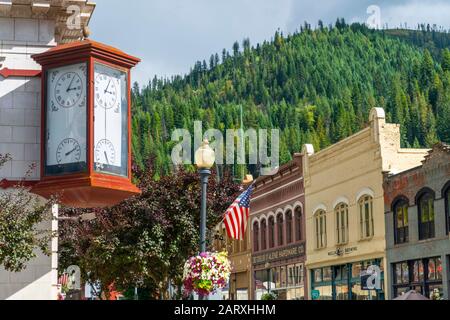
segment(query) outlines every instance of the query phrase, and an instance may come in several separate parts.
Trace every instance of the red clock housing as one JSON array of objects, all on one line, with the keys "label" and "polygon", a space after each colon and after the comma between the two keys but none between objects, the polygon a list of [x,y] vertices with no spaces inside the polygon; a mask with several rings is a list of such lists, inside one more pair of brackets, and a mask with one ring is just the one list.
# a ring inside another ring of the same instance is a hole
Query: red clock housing
[{"label": "red clock housing", "polygon": [[83,208],[111,206],[141,192],[131,181],[131,116],[130,71],[141,60],[117,49],[91,40],[84,40],[55,47],[41,54],[33,55],[33,59],[42,66],[41,143],[41,181],[33,187],[32,192],[46,198],[57,195],[61,203],[68,206]]}]

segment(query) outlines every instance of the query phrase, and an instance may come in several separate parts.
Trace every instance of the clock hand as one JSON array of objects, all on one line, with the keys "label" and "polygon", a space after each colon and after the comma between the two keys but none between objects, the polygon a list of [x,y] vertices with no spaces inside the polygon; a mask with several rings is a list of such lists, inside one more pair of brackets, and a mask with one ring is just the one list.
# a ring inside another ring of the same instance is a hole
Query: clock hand
[{"label": "clock hand", "polygon": [[109,80],[108,84],[105,90],[105,93],[107,93],[109,88],[109,86],[111,82],[111,80]]},{"label": "clock hand", "polygon": [[65,91],[68,92],[72,90],[74,89],[71,89],[72,84],[75,78],[76,77],[72,77],[72,79],[69,85],[67,90]]},{"label": "clock hand", "polygon": [[73,153],[77,148],[76,146],[74,149],[70,151],[65,154],[66,157]]},{"label": "clock hand", "polygon": [[106,157],[107,164],[109,164],[108,156],[107,155],[106,151],[104,151],[105,159]]}]

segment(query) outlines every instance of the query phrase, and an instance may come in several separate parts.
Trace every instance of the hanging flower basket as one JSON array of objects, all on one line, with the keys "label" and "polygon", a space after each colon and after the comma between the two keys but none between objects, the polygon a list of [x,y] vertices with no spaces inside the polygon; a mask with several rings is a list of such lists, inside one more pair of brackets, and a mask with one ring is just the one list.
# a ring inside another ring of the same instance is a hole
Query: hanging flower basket
[{"label": "hanging flower basket", "polygon": [[231,265],[226,252],[218,253],[206,252],[191,258],[185,263],[183,276],[184,288],[187,295],[194,292],[201,296],[206,296],[216,292],[216,290],[227,287],[231,272]]}]

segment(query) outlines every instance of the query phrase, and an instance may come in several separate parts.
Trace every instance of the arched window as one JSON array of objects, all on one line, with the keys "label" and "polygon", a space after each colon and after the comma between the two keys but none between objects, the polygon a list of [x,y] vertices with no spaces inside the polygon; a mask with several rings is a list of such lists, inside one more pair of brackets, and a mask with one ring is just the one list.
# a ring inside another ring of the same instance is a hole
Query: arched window
[{"label": "arched window", "polygon": [[359,208],[360,231],[360,239],[366,239],[372,237],[374,234],[373,208],[373,199],[370,195],[362,196],[358,202]]},{"label": "arched window", "polygon": [[254,222],[253,229],[253,248],[254,252],[258,252],[259,250],[259,226],[258,222]]},{"label": "arched window", "polygon": [[269,248],[273,248],[275,245],[275,220],[273,216],[269,218]]},{"label": "arched window", "polygon": [[297,241],[301,241],[302,239],[302,214],[301,207],[296,207],[295,210],[295,240]]},{"label": "arched window", "polygon": [[326,212],[323,210],[319,210],[315,215],[315,221],[316,241],[316,248],[319,249],[326,247],[326,241],[327,237],[326,232]]},{"label": "arched window", "polygon": [[336,241],[338,245],[340,244],[344,244],[348,242],[348,205],[344,203],[341,203],[336,206],[335,210],[336,224]]},{"label": "arched window", "polygon": [[393,209],[394,217],[394,231],[395,243],[398,244],[407,243],[409,240],[409,229],[408,202],[404,199],[400,199],[394,203]]},{"label": "arched window", "polygon": [[283,240],[284,234],[284,223],[283,214],[279,213],[277,217],[277,225],[278,237],[278,241],[277,245],[281,247],[284,243],[284,238]]},{"label": "arched window", "polygon": [[266,250],[267,248],[267,224],[265,219],[263,219],[261,223],[261,250]]},{"label": "arched window", "polygon": [[434,222],[435,218],[434,207],[434,194],[429,191],[425,191],[418,199],[419,223],[419,240],[429,239],[435,237],[435,227]]},{"label": "arched window", "polygon": [[286,213],[285,220],[286,218],[286,240],[287,244],[293,243],[292,242],[292,230],[293,226],[292,221],[293,223],[292,213],[289,209]]}]

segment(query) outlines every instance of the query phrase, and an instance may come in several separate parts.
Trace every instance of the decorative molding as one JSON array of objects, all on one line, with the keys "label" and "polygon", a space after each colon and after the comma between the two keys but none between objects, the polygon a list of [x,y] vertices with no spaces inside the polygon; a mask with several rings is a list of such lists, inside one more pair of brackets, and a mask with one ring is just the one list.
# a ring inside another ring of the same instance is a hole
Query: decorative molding
[{"label": "decorative molding", "polygon": [[3,78],[14,77],[40,77],[41,75],[41,70],[24,70],[16,69],[2,68],[4,69],[0,69],[0,74]]}]

